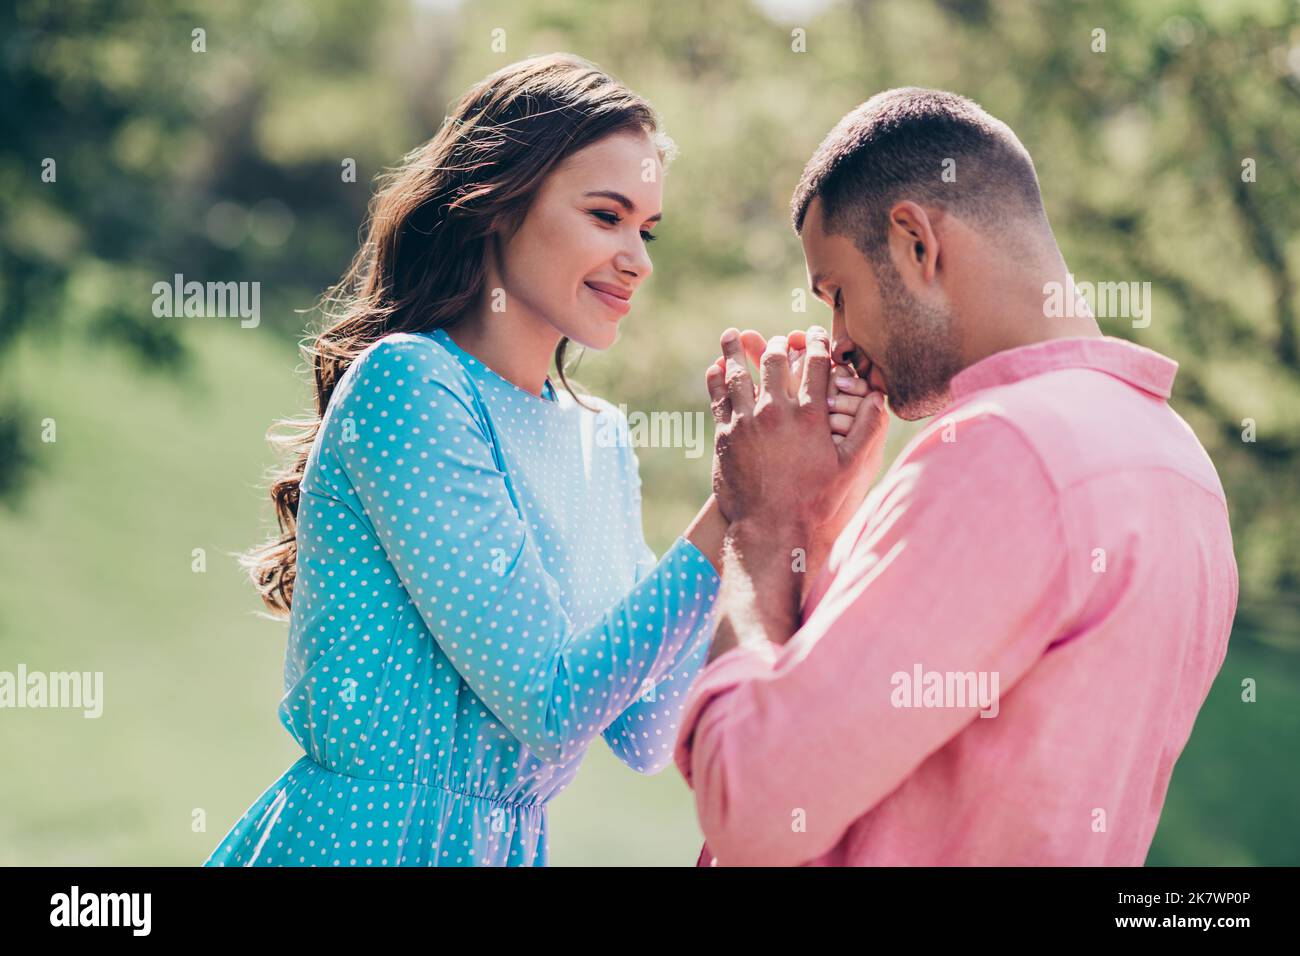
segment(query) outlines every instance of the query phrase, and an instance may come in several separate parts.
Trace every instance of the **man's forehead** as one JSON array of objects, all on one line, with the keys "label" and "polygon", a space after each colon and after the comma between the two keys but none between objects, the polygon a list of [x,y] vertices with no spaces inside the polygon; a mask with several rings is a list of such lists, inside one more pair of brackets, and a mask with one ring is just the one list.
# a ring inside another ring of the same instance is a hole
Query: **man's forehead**
[{"label": "man's forehead", "polygon": [[821,221],[822,215],[822,204],[820,196],[814,195],[805,209],[803,219],[805,231],[809,229],[810,225],[814,223],[818,226],[818,232],[823,226]]},{"label": "man's forehead", "polygon": [[804,252],[810,287],[816,293],[820,293],[820,287],[830,278],[831,266],[827,253],[826,242],[827,237],[823,231],[823,224],[821,220],[819,199],[814,198],[806,211],[800,236]]},{"label": "man's forehead", "polygon": [[860,253],[850,237],[841,233],[827,233],[815,199],[805,217],[800,236],[810,277],[814,284],[819,272],[829,279],[835,281],[834,273],[841,268],[855,268]]},{"label": "man's forehead", "polygon": [[806,251],[818,252],[826,248],[827,240],[832,237],[827,235],[822,214],[820,199],[815,197],[806,209],[800,233],[801,240]]},{"label": "man's forehead", "polygon": [[803,244],[804,254],[809,286],[815,294],[819,292],[820,287],[825,283],[829,275],[829,270],[813,244],[805,238]]}]

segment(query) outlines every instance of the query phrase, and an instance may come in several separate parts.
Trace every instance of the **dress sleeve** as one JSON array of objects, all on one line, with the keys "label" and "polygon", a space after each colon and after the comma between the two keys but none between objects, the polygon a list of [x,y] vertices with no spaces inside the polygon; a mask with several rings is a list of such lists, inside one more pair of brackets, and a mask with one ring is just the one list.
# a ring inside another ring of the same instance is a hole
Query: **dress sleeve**
[{"label": "dress sleeve", "polygon": [[[901,785],[928,757],[979,718],[997,716],[999,694],[1010,692],[1043,652],[1071,614],[1070,557],[1054,485],[1033,450],[1011,426],[991,417],[964,422],[960,441],[949,445],[933,439],[881,481],[869,519],[813,612],[783,647],[765,640],[740,644],[710,662],[689,694],[674,758],[694,793],[701,828],[720,865],[794,865],[817,858],[833,847],[849,827]],[[932,678],[911,682],[922,671],[992,688],[990,707],[970,694],[956,706],[916,706],[923,682],[929,698]]]},{"label": "dress sleeve", "polygon": [[[711,603],[706,613],[698,618],[690,635],[663,673],[649,679],[640,695],[601,733],[609,748],[624,764],[640,773],[656,774],[672,763],[673,747],[689,688],[704,666],[716,621],[716,603]],[[656,562],[654,553],[645,542],[643,529],[641,483],[635,451],[628,446],[627,457],[629,523],[632,528],[632,545],[638,556],[636,578],[640,580],[653,572]],[[674,547],[686,546],[694,550],[694,545],[680,537]],[[705,562],[719,584],[715,569],[706,557]]]},{"label": "dress sleeve", "polygon": [[524,746],[543,761],[562,762],[582,751],[643,689],[642,684],[667,668],[714,604],[718,582],[711,565],[693,546],[681,541],[589,627],[576,630],[562,606],[558,584],[546,571],[526,523],[517,512],[505,475],[496,462],[487,425],[454,357],[432,343],[389,336],[359,356],[335,394],[322,429],[323,453],[334,455],[388,559],[434,640],[468,686]]}]

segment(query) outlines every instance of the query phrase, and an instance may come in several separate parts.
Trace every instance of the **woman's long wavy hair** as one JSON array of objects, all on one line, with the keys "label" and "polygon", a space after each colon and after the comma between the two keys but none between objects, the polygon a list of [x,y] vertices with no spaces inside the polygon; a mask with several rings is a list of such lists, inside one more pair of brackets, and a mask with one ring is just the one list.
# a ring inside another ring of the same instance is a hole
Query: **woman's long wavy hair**
[{"label": "woman's long wavy hair", "polygon": [[[363,241],[347,271],[318,303],[325,320],[301,346],[314,375],[315,415],[275,422],[267,439],[291,455],[291,464],[273,476],[270,491],[280,533],[239,556],[273,617],[289,617],[296,575],[298,506],[304,469],[335,387],[352,362],[372,343],[390,333],[428,331],[449,325],[476,308],[485,292],[485,250],[491,236],[508,233],[519,225],[545,176],[565,157],[614,133],[643,131],[652,137],[665,163],[672,149],[650,104],[587,61],[571,55],[557,54],[526,59],[501,69],[472,87],[456,104],[435,136],[382,176],[369,208]],[[573,395],[564,367],[567,339],[561,339],[554,356],[564,387]]]}]

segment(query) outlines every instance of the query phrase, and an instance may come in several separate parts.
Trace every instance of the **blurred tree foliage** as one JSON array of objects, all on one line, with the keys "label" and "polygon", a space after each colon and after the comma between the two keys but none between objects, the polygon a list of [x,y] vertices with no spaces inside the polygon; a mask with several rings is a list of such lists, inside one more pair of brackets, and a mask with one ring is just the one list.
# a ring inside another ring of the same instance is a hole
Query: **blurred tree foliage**
[{"label": "blurred tree foliage", "polygon": [[[579,379],[630,408],[703,409],[702,371],[727,323],[773,332],[826,319],[819,306],[792,313],[793,290],[805,286],[802,257],[788,224],[788,196],[808,155],[840,115],[879,89],[902,85],[940,86],[971,96],[1013,126],[1036,159],[1053,226],[1076,276],[1089,281],[1150,281],[1156,294],[1149,328],[1103,319],[1103,329],[1164,351],[1181,362],[1174,401],[1211,452],[1229,493],[1245,598],[1259,602],[1295,595],[1300,577],[1300,349],[1296,316],[1300,162],[1300,20],[1290,0],[1104,2],[791,0],[647,3],[597,0],[375,3],[19,2],[0,8],[4,111],[0,124],[0,369],[20,335],[50,343],[73,334],[128,348],[147,366],[183,376],[189,339],[177,321],[153,317],[151,285],[173,277],[262,282],[263,333],[298,340],[316,295],[338,276],[353,252],[373,177],[436,130],[449,103],[467,84],[501,65],[534,53],[565,49],[595,60],[654,101],[682,152],[669,173],[654,282],[615,350],[583,360]],[[707,468],[676,453],[642,454],[648,497],[664,529],[679,529],[706,492]],[[0,381],[0,496],[17,501],[40,420]],[[357,182],[345,182],[340,167],[351,158]],[[1255,441],[1242,441],[1247,418],[1254,422]],[[651,530],[661,544],[676,532]]]}]

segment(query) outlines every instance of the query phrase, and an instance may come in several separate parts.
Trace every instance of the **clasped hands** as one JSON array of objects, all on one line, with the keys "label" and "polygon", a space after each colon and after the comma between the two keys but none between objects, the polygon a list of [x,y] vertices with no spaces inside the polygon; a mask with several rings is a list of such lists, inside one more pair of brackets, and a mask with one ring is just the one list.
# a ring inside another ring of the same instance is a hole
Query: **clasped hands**
[{"label": "clasped hands", "polygon": [[[881,395],[843,366],[833,367],[828,332],[817,325],[766,341],[757,332],[728,329],[721,335],[722,356],[707,370],[706,383],[716,424],[713,487],[721,512],[730,523],[750,522],[779,533],[782,540],[800,543],[823,560],[829,547],[860,505],[881,464],[888,419]],[[747,352],[760,370],[757,385],[748,371]]]}]

